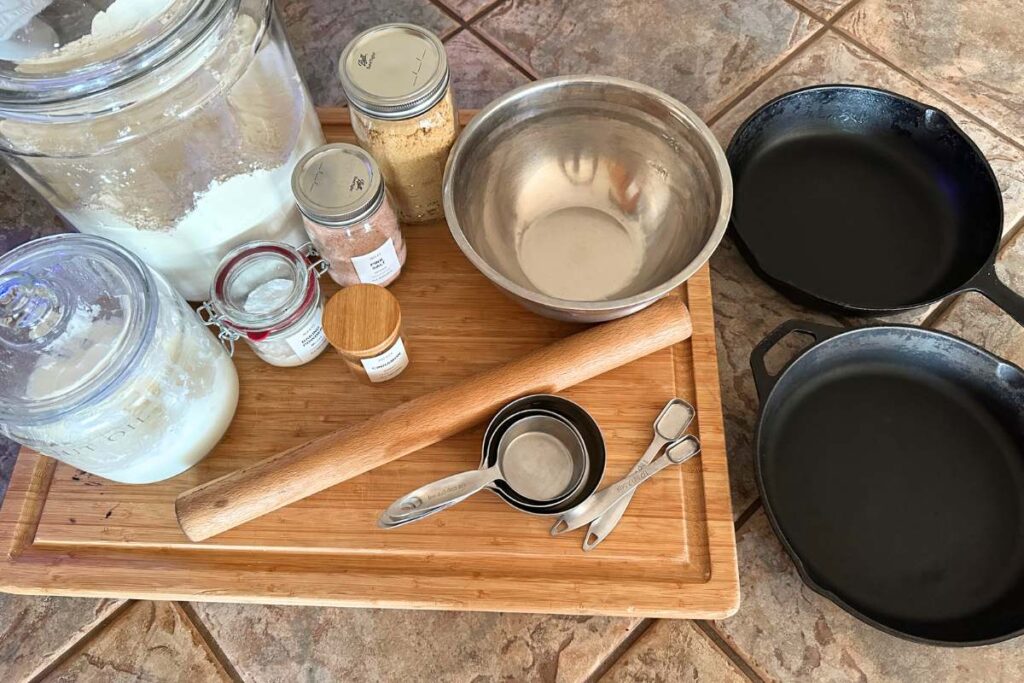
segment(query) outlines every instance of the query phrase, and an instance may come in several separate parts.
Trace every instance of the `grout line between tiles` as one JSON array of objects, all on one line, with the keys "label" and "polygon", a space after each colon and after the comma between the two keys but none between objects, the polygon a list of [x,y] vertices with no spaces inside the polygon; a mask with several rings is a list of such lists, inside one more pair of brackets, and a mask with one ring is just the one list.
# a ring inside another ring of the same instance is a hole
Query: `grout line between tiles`
[{"label": "grout line between tiles", "polygon": [[981,118],[971,110],[951,97],[942,93],[917,76],[891,60],[875,48],[862,41],[844,28],[839,26],[829,27],[843,40],[847,41],[870,55],[888,67],[914,83],[935,97],[955,108],[965,116],[984,129],[1020,151],[1024,151],[1024,145]]},{"label": "grout line between tiles", "polygon": [[712,622],[704,622],[704,626],[711,632],[715,634],[716,642],[720,642],[745,663],[744,674],[748,671],[755,677],[751,680],[758,681],[774,681],[773,677],[768,674],[758,666],[756,662],[740,648],[733,641],[728,635],[722,632],[716,623]]},{"label": "grout line between tiles", "polygon": [[738,532],[746,523],[762,506],[762,501],[759,495],[741,514],[734,523],[735,532]]},{"label": "grout line between tiles", "polygon": [[26,683],[33,683],[43,680],[52,673],[61,665],[83,650],[85,646],[137,601],[133,600],[124,600],[121,604],[97,621],[84,633],[77,638],[66,643],[64,649],[57,654],[53,659],[35,671],[26,679]]},{"label": "grout line between tiles", "polygon": [[705,119],[706,126],[711,127],[727,113],[741,102],[764,83],[820,39],[829,29],[828,24],[823,24],[803,41],[777,62],[771,66],[756,79],[743,88],[735,95],[727,100],[716,110]]},{"label": "grout line between tiles", "polygon": [[824,25],[828,25],[831,21],[817,12],[801,4],[796,0],[782,0],[787,4],[794,8],[799,12],[808,16]]},{"label": "grout line between tiles", "polygon": [[242,683],[243,679],[219,644],[191,605],[185,602],[176,602],[172,603],[189,623],[204,643],[210,653],[229,677],[235,683]]},{"label": "grout line between tiles", "polygon": [[466,28],[469,32],[505,59],[505,60],[531,80],[536,80],[540,78],[540,74],[534,70],[532,66],[522,60],[500,42],[481,28],[473,26],[467,25]]},{"label": "grout line between tiles", "polygon": [[712,646],[718,650],[736,666],[746,678],[756,683],[764,683],[765,680],[747,660],[715,630],[710,622],[702,620],[692,622],[695,628],[710,641]]},{"label": "grout line between tiles", "polygon": [[487,15],[495,8],[504,2],[504,0],[496,0],[483,8],[466,20],[442,0],[430,0],[434,5],[451,19],[457,23],[457,27],[453,30],[446,32],[441,40],[446,41],[464,30],[479,40],[515,69],[531,80],[536,80],[540,77],[535,70],[517,57],[501,43],[482,30],[470,24]]},{"label": "grout line between tiles", "polygon": [[625,654],[647,631],[658,619],[644,618],[637,625],[604,659],[600,661],[591,674],[584,679],[584,683],[595,683],[605,676],[619,659],[621,659]]}]

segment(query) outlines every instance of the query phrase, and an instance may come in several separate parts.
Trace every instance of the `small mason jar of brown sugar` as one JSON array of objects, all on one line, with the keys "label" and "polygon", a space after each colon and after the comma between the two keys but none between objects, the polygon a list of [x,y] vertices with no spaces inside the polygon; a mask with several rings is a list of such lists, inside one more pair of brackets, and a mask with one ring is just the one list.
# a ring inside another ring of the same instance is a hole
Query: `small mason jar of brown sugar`
[{"label": "small mason jar of brown sugar", "polygon": [[378,26],[359,34],[345,48],[339,62],[340,80],[350,105],[352,125],[359,142],[379,163],[400,220],[413,223],[435,220],[443,216],[442,183],[446,160],[458,133],[458,117],[450,86],[450,75],[444,47],[434,34],[418,26],[398,23]]},{"label": "small mason jar of brown sugar", "polygon": [[409,365],[409,359],[401,333],[401,311],[397,299],[386,289],[377,285],[359,284],[342,290],[331,297],[325,307],[323,319],[324,332],[329,342],[339,353],[354,376],[366,384],[383,383],[396,377]]},{"label": "small mason jar of brown sugar", "polygon": [[347,286],[364,283],[386,286],[398,277],[406,258],[406,248],[397,218],[388,200],[378,166],[370,155],[360,148],[349,144],[337,143],[322,146],[307,153],[295,166],[292,176],[292,190],[303,217],[306,231],[321,257],[329,262],[328,274],[340,285]]}]

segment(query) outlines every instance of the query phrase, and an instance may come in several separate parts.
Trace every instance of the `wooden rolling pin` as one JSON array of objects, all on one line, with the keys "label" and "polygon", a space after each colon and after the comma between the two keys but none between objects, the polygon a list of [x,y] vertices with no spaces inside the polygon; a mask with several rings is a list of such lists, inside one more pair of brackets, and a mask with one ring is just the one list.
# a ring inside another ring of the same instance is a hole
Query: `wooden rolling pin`
[{"label": "wooden rolling pin", "polygon": [[513,399],[535,393],[555,393],[690,337],[692,329],[689,313],[679,297],[674,294],[633,315],[584,330],[507,363],[419,397],[359,423],[355,423],[182,493],[175,502],[179,525],[190,540],[201,541],[428,446],[484,420]]}]

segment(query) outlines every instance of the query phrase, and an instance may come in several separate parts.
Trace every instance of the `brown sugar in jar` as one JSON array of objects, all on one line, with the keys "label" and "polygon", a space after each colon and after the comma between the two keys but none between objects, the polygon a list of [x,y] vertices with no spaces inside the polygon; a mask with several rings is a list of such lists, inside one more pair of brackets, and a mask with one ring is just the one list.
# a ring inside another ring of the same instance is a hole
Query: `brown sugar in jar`
[{"label": "brown sugar in jar", "polygon": [[450,86],[450,74],[444,47],[436,36],[423,28],[409,24],[385,24],[368,30],[355,37],[344,50],[339,63],[340,79],[350,105],[352,125],[359,142],[379,163],[400,221],[418,224],[443,217],[442,184],[447,158],[459,132],[458,116]]},{"label": "brown sugar in jar", "polygon": [[331,297],[325,307],[323,319],[324,332],[329,342],[339,353],[354,376],[364,383],[373,385],[391,380],[403,372],[410,362],[401,333],[401,311],[397,298],[386,289],[378,285],[360,284],[342,290]]},{"label": "brown sugar in jar", "polygon": [[406,247],[397,218],[389,202],[379,168],[372,157],[361,148],[346,143],[336,143],[322,146],[307,153],[295,166],[292,176],[292,190],[303,218],[306,231],[321,257],[329,263],[328,273],[339,285],[348,286],[365,283],[387,286],[398,277],[406,258]]}]

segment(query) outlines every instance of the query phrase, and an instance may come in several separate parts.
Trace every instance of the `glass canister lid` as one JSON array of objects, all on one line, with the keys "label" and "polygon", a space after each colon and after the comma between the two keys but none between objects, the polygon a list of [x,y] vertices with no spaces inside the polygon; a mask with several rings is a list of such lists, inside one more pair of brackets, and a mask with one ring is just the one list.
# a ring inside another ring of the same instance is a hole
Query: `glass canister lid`
[{"label": "glass canister lid", "polygon": [[78,234],[65,234],[32,241],[0,257],[0,424],[31,424],[53,420],[103,393],[135,365],[154,329],[158,308],[152,276],[137,257],[106,239]]},{"label": "glass canister lid", "polygon": [[377,210],[384,198],[384,187],[378,166],[369,154],[357,146],[344,143],[336,143],[320,147],[309,152],[296,164],[292,177],[292,190],[301,212],[315,222],[326,225],[346,225],[362,220]]},{"label": "glass canister lid", "polygon": [[427,110],[442,97],[448,85],[449,71],[444,47],[437,36],[423,28],[412,24],[394,23],[377,26],[358,35],[347,45],[340,58],[339,72],[342,85],[352,105],[378,118],[399,119],[415,116]]},{"label": "glass canister lid", "polygon": [[224,10],[231,0],[104,0],[96,3],[78,0],[6,0],[0,16],[0,106],[63,101],[111,87],[177,55],[203,33],[214,17]]}]

